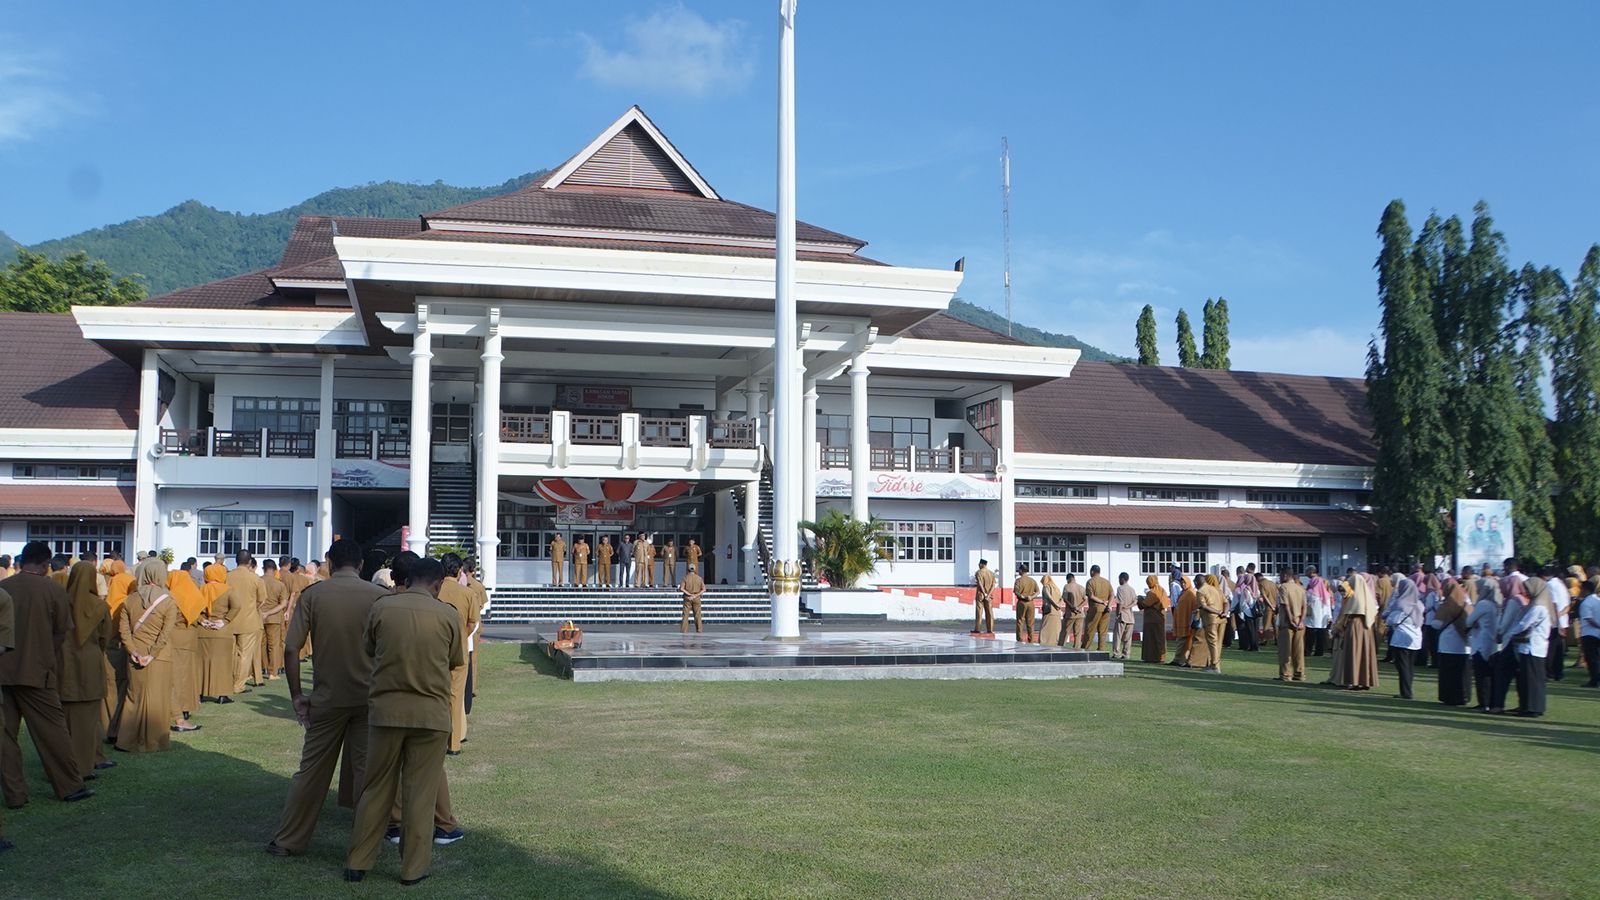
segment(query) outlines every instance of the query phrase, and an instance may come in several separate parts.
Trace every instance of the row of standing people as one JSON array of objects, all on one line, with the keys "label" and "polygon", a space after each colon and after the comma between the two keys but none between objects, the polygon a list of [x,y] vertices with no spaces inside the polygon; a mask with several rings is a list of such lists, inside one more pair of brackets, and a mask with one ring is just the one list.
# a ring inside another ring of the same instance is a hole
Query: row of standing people
[{"label": "row of standing people", "polygon": [[[652,535],[641,533],[634,535],[624,534],[615,546],[608,535],[601,535],[598,546],[591,547],[583,536],[577,537],[571,547],[572,564],[570,582],[567,569],[568,545],[559,533],[552,538],[549,548],[551,570],[550,585],[554,586],[648,588],[660,586],[677,587],[680,549],[670,537],[658,548]],[[681,551],[688,571],[702,570],[703,548],[691,537]],[[591,558],[595,564],[591,573]]]}]

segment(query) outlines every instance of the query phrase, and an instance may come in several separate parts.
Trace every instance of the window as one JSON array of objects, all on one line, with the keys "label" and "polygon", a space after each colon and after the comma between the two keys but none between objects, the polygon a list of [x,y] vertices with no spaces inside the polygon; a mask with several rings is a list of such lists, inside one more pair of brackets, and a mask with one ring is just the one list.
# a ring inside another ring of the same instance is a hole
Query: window
[{"label": "window", "polygon": [[886,521],[884,537],[893,544],[894,560],[906,562],[953,562],[955,558],[955,523],[951,521]]},{"label": "window", "polygon": [[850,415],[826,414],[818,414],[817,418],[816,439],[823,447],[850,447]]},{"label": "window", "polygon": [[887,417],[869,416],[869,445],[875,448],[894,448],[899,449],[911,447],[922,449],[930,449],[930,418]]},{"label": "window", "polygon": [[294,516],[293,511],[252,511],[227,509],[223,510],[202,510],[198,512],[198,556],[233,556],[242,549],[259,558],[291,556]]},{"label": "window", "polygon": [[46,541],[52,548],[53,552],[88,560],[96,559],[107,553],[125,554],[125,543],[126,525],[119,523],[109,523],[70,521],[57,522],[29,522],[28,527],[28,541]]},{"label": "window", "polygon": [[1327,506],[1330,502],[1330,493],[1325,491],[1286,490],[1250,489],[1246,491],[1246,502],[1282,505]]},{"label": "window", "polygon": [[26,479],[135,481],[135,468],[133,464],[115,463],[83,464],[75,463],[17,463],[12,466],[13,478],[21,480]]},{"label": "window", "polygon": [[1016,497],[1072,499],[1089,499],[1096,498],[1098,494],[1098,486],[1090,484],[1066,484],[1027,482],[1017,484]]},{"label": "window", "polygon": [[1164,501],[1169,502],[1214,502],[1219,500],[1219,489],[1209,488],[1155,486],[1130,486],[1127,490],[1128,500]]},{"label": "window", "polygon": [[473,431],[472,405],[460,403],[434,403],[433,408],[432,435],[432,444],[470,444]]},{"label": "window", "polygon": [[1208,538],[1200,537],[1140,536],[1141,571],[1143,575],[1164,574],[1175,564],[1188,574],[1201,573],[1207,568]]},{"label": "window", "polygon": [[969,406],[966,410],[966,419],[970,426],[992,447],[997,447],[999,440],[999,399],[991,398]]},{"label": "window", "polygon": [[1307,568],[1318,565],[1321,551],[1321,539],[1263,539],[1258,540],[1259,569],[1264,575],[1274,576],[1285,567],[1291,568],[1296,572],[1304,572]]},{"label": "window", "polygon": [[340,433],[370,434],[375,431],[381,435],[396,436],[407,436],[410,430],[410,401],[380,400],[337,400],[335,406],[333,425],[335,430]]},{"label": "window", "polygon": [[316,399],[299,398],[235,397],[232,424],[232,431],[258,431],[264,428],[270,431],[298,433],[315,432],[320,425],[320,401]]},{"label": "window", "polygon": [[1027,565],[1031,573],[1044,575],[1086,574],[1086,534],[1018,534],[1014,560],[1019,564]]}]

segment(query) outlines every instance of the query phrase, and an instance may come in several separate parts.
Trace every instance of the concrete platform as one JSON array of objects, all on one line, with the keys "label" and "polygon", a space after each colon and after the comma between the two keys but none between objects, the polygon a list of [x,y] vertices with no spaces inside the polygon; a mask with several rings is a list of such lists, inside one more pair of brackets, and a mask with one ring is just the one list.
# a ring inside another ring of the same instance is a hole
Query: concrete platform
[{"label": "concrete platform", "polygon": [[567,650],[552,649],[553,631],[539,634],[536,643],[557,664],[563,676],[578,682],[628,681],[864,680],[887,679],[1053,679],[1122,676],[1124,665],[1103,652],[1045,647],[944,632],[874,630],[870,631],[810,631],[797,643],[769,641],[754,633],[685,635],[659,632],[610,632],[586,635],[583,646]]}]

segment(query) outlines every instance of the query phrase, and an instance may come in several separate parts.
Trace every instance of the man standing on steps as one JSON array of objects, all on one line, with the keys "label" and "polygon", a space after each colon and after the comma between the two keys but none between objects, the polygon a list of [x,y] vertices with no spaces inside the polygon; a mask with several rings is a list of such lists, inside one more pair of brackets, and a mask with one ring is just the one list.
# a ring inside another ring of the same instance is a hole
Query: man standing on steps
[{"label": "man standing on steps", "polygon": [[996,585],[996,578],[986,559],[980,559],[978,568],[974,575],[975,589],[975,616],[973,634],[993,634],[993,596]]},{"label": "man standing on steps", "polygon": [[633,561],[636,548],[632,536],[625,533],[621,536],[618,547],[620,563],[618,585],[624,589],[633,585]]},{"label": "man standing on steps", "polygon": [[608,536],[602,535],[596,551],[597,559],[597,581],[599,587],[608,588],[612,587],[612,562],[614,551]]},{"label": "man standing on steps", "polygon": [[702,549],[694,538],[690,538],[687,544],[683,549],[684,556],[686,563],[702,573],[702,581],[709,571],[701,566]]},{"label": "man standing on steps", "polygon": [[663,550],[663,560],[664,586],[673,587],[677,585],[676,567],[677,563],[678,549],[673,539],[669,537],[666,541]]},{"label": "man standing on steps", "polygon": [[694,619],[696,633],[703,633],[702,598],[706,585],[694,566],[690,564],[680,587],[683,599],[683,610],[680,631],[686,634],[691,613]]},{"label": "man standing on steps", "polygon": [[236,553],[236,567],[227,574],[227,586],[239,611],[230,623],[235,642],[234,677],[233,694],[246,693],[247,675],[253,685],[260,679],[259,673],[250,675],[255,668],[259,642],[263,631],[261,610],[271,606],[267,588],[255,570],[255,561],[251,553],[242,549]]},{"label": "man standing on steps", "polygon": [[572,549],[573,557],[573,582],[575,586],[582,588],[588,586],[588,571],[590,552],[590,547],[585,538],[581,535],[576,538]]},{"label": "man standing on steps", "polygon": [[566,543],[559,532],[552,537],[549,549],[549,555],[551,563],[551,587],[563,586],[564,581],[566,554]]}]

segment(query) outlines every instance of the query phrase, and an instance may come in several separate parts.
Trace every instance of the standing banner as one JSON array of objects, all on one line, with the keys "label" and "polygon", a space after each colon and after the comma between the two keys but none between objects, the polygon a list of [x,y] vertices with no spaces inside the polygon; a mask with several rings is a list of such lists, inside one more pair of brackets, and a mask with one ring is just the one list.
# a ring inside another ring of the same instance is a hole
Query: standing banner
[{"label": "standing banner", "polygon": [[1513,518],[1511,500],[1457,499],[1456,504],[1456,566],[1490,567],[1499,572],[1506,558],[1515,556]]}]

